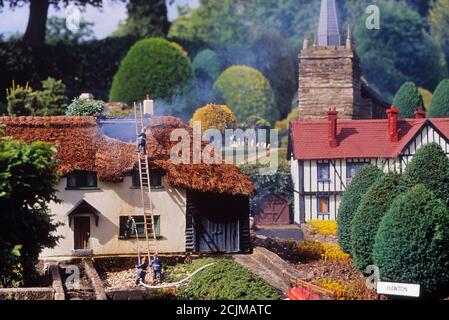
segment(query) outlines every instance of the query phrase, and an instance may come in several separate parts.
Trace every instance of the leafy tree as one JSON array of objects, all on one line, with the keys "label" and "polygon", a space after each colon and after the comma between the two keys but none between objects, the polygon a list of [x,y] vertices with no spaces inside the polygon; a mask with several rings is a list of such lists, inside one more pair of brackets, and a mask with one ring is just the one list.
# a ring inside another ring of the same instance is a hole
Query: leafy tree
[{"label": "leafy tree", "polygon": [[351,253],[352,245],[351,235],[353,218],[361,202],[363,197],[368,190],[382,174],[382,171],[377,167],[370,165],[366,165],[361,168],[353,178],[351,182],[346,189],[342,197],[338,211],[337,222],[337,230],[338,240],[341,248],[344,252]]},{"label": "leafy tree", "polygon": [[207,268],[193,277],[192,281],[186,289],[182,290],[180,296],[185,299],[200,300],[267,300],[275,300],[280,299],[279,294],[259,277],[247,269],[230,260],[218,260],[215,264]]},{"label": "leafy tree", "polygon": [[417,184],[422,184],[431,191],[444,202],[449,206],[449,160],[441,147],[436,143],[431,143],[421,147],[416,153],[411,162],[407,166],[404,173],[404,177],[405,177],[409,186],[411,187]]},{"label": "leafy tree", "polygon": [[222,131],[226,129],[234,128],[236,125],[236,119],[234,114],[227,106],[223,105],[208,104],[196,110],[193,116],[190,121],[190,126],[192,126],[195,121],[201,122],[201,130],[216,129]]},{"label": "leafy tree", "polygon": [[429,117],[434,118],[449,117],[449,79],[443,79],[439,84],[437,88],[436,88],[432,97],[429,109]]},{"label": "leafy tree", "polygon": [[167,14],[167,7],[164,0],[130,0],[127,5],[127,11],[128,15],[126,20],[119,25],[119,29],[114,34],[115,36],[136,35],[141,38],[154,37],[165,37],[167,36],[170,25]]},{"label": "leafy tree", "polygon": [[192,64],[197,78],[207,77],[208,79],[203,80],[208,80],[213,82],[216,80],[223,70],[223,64],[221,60],[217,54],[213,50],[209,49],[204,49],[197,54],[194,59]]},{"label": "leafy tree", "polygon": [[449,36],[447,32],[449,29],[449,0],[435,0],[432,4],[429,14],[429,21],[431,25],[431,29],[436,39],[441,46],[446,58],[446,61],[449,61]]},{"label": "leafy tree", "polygon": [[367,266],[373,264],[372,256],[374,240],[381,220],[397,196],[406,189],[403,177],[396,173],[387,173],[376,181],[368,190],[364,195],[353,217],[351,229],[351,240],[352,246],[351,250],[355,267],[360,271],[364,271]]},{"label": "leafy tree", "polygon": [[253,116],[248,117],[244,122],[239,125],[240,128],[244,130],[249,129],[270,129],[271,127],[271,123],[265,119],[261,117],[256,115],[251,115]]},{"label": "leafy tree", "polygon": [[147,94],[156,99],[170,100],[176,95],[184,92],[192,77],[193,73],[191,65],[189,60],[181,54],[180,50],[171,43],[164,39],[158,38],[152,38],[139,41],[129,49],[128,53],[122,61],[118,70],[113,80],[109,98],[110,101],[119,101],[131,104],[135,101],[141,101]]},{"label": "leafy tree", "polygon": [[42,81],[43,90],[38,91],[38,94],[42,103],[43,108],[35,112],[36,115],[42,115],[51,116],[60,115],[64,115],[67,106],[68,100],[65,94],[66,90],[66,86],[62,82],[62,80],[57,80],[53,78],[49,77],[46,80]]},{"label": "leafy tree", "polygon": [[271,122],[277,121],[279,113],[276,107],[274,95],[271,87],[268,81],[262,73],[255,69],[247,66],[232,66],[224,71],[217,80],[214,85],[214,95],[217,100],[223,100],[235,113],[239,122],[245,121],[249,116],[254,115],[260,116]]},{"label": "leafy tree", "polygon": [[249,33],[248,28],[245,24],[245,13],[241,11],[237,1],[231,0],[201,0],[199,7],[193,10],[186,7],[181,7],[179,11],[179,16],[173,23],[169,32],[169,36],[180,39],[184,39],[192,41],[199,40],[209,44],[212,48],[221,47],[231,47],[236,44],[243,43],[248,39]]},{"label": "leafy tree", "polygon": [[[55,148],[47,143],[35,142],[28,144],[3,137],[0,141],[0,206],[1,210],[0,221],[0,254],[1,280],[10,286],[12,281],[17,280],[14,271],[9,268],[19,262],[24,271],[25,281],[33,276],[39,253],[45,247],[54,247],[59,239],[54,233],[59,224],[54,222],[47,206],[50,201],[57,201],[55,186],[59,180],[56,168]],[[11,263],[11,256],[4,256],[14,249],[16,245],[22,245],[19,258],[15,253],[15,257]]]},{"label": "leafy tree", "polygon": [[255,60],[253,66],[260,71],[267,77],[274,92],[281,119],[286,117],[291,110],[292,100],[297,88],[295,77],[295,67],[293,63],[292,54],[288,41],[279,34],[275,33],[262,33],[253,43],[251,47]]},{"label": "leafy tree", "polygon": [[424,105],[423,98],[414,83],[409,81],[403,84],[396,94],[393,101],[393,105],[400,110],[400,114],[399,114],[401,118],[414,118],[414,112],[420,108],[424,109]]},{"label": "leafy tree", "polygon": [[79,98],[75,98],[72,102],[67,108],[66,115],[69,116],[97,116],[101,114],[103,110],[104,106],[103,101],[97,100],[90,100]]},{"label": "leafy tree", "polygon": [[17,7],[21,7],[26,4],[29,4],[30,12],[27,27],[23,39],[27,43],[31,45],[41,45],[45,43],[46,31],[47,17],[49,6],[51,5],[58,9],[72,4],[83,7],[86,5],[91,5],[95,7],[101,7],[103,2],[102,0],[0,0],[0,8],[1,10],[7,3],[12,10]]},{"label": "leafy tree", "polygon": [[378,229],[373,249],[373,260],[380,270],[381,279],[385,281],[413,283],[421,284],[422,296],[446,297],[448,292],[449,278],[448,270],[449,266],[449,213],[445,204],[426,188],[419,184],[397,198],[383,218]]},{"label": "leafy tree", "polygon": [[95,24],[84,20],[80,20],[79,29],[75,32],[66,27],[66,19],[54,16],[49,18],[48,17],[47,26],[46,39],[46,43],[51,44],[55,44],[59,42],[73,43],[77,44],[81,42],[93,39],[93,33],[92,26]]},{"label": "leafy tree", "polygon": [[[425,19],[412,9],[408,7],[402,2],[380,0],[375,4],[380,7],[381,17],[381,28],[377,30],[370,30],[365,27],[366,14],[364,14],[366,6],[360,11],[354,12],[357,23],[355,35],[356,48],[361,61],[362,70],[368,82],[386,96],[394,95],[400,84],[409,80],[414,82],[418,86],[432,90],[446,73],[446,68],[442,53],[440,48],[425,30],[426,24]],[[359,1],[370,5],[372,1]],[[379,74],[384,75],[379,78]]]},{"label": "leafy tree", "polygon": [[17,85],[13,82],[11,88],[7,89],[6,93],[7,97],[7,109],[9,115],[22,116],[27,116],[31,115],[42,106],[42,101],[38,93],[35,91],[27,84],[25,86]]}]

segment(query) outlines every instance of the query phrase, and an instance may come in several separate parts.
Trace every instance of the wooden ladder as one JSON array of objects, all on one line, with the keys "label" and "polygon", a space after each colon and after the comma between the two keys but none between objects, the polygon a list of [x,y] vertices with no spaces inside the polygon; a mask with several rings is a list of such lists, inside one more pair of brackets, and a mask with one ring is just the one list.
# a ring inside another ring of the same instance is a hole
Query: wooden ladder
[{"label": "wooden ladder", "polygon": [[[137,148],[136,152],[139,171],[141,198],[142,214],[144,218],[145,236],[147,247],[147,253],[148,259],[151,259],[151,253],[157,254],[157,242],[156,229],[153,208],[151,197],[151,191],[150,170],[147,156]],[[136,137],[145,129],[144,120],[143,103],[134,103],[134,113],[135,121]]]}]

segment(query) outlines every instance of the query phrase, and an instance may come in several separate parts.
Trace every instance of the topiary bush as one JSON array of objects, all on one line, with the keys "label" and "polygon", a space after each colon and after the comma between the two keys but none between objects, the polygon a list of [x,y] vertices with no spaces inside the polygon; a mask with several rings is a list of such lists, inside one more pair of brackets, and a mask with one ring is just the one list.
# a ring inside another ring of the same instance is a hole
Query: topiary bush
[{"label": "topiary bush", "polygon": [[424,109],[424,105],[423,98],[418,90],[418,89],[414,83],[409,81],[404,83],[397,92],[395,96],[392,104],[400,110],[399,116],[402,118],[415,118],[414,112],[420,108]]},{"label": "topiary bush", "polygon": [[193,127],[193,122],[197,121],[201,123],[201,130],[213,129],[217,129],[223,132],[225,129],[234,128],[236,124],[236,119],[234,113],[227,106],[223,105],[208,104],[196,110],[193,116],[190,121],[190,126]]},{"label": "topiary bush", "polygon": [[67,116],[97,116],[101,114],[103,110],[104,105],[103,101],[99,100],[91,100],[76,98],[72,102],[68,107],[66,113]]},{"label": "topiary bush", "polygon": [[156,99],[170,100],[175,94],[182,93],[191,79],[193,73],[191,65],[189,61],[176,46],[164,39],[158,38],[139,40],[137,43],[132,46],[125,57],[122,61],[118,70],[114,77],[110,92],[109,101],[123,102],[131,104],[135,101],[141,101],[147,94]]},{"label": "topiary bush", "polygon": [[449,280],[449,213],[445,204],[428,190],[425,186],[420,184],[399,196],[394,202],[383,218],[376,235],[373,251],[373,261],[379,267],[381,279],[385,281],[412,283],[420,284],[422,289],[421,295],[446,297],[448,292]]},{"label": "topiary bush", "polygon": [[39,95],[42,102],[42,106],[43,108],[35,112],[36,115],[51,116],[64,115],[65,111],[67,107],[68,100],[65,94],[66,90],[66,86],[61,80],[57,80],[53,78],[49,77],[47,79],[42,81],[42,90],[38,91],[38,95]]},{"label": "topiary bush", "polygon": [[381,170],[375,166],[367,165],[361,168],[353,178],[351,182],[346,189],[342,197],[337,216],[337,231],[338,241],[341,247],[344,252],[350,253],[352,248],[351,233],[352,221],[355,213],[365,193],[382,174]]},{"label": "topiary bush", "polygon": [[212,81],[215,81],[219,76],[223,70],[222,62],[218,55],[214,51],[210,49],[204,49],[197,54],[194,59],[192,65],[195,72],[196,77],[199,78],[203,74],[207,75]]},{"label": "topiary bush", "polygon": [[207,268],[194,276],[186,289],[182,292],[178,294],[178,298],[189,300],[277,300],[281,298],[279,294],[262,279],[247,269],[230,260],[218,260],[214,265]]},{"label": "topiary bush", "polygon": [[411,162],[407,166],[404,173],[407,183],[411,187],[420,183],[425,186],[444,202],[449,206],[449,160],[441,147],[436,143],[431,143],[421,147],[416,153]]},{"label": "topiary bush", "polygon": [[373,264],[372,255],[374,240],[381,220],[398,194],[402,193],[405,189],[405,185],[403,177],[396,173],[387,173],[378,179],[369,189],[363,197],[359,206],[356,211],[352,222],[351,231],[351,239],[352,247],[351,251],[355,267],[360,271],[364,271],[367,266]]},{"label": "topiary bush", "polygon": [[215,100],[222,101],[232,109],[235,113],[239,122],[245,121],[249,116],[256,115],[264,118],[273,123],[278,119],[279,115],[276,105],[273,91],[268,81],[261,72],[253,68],[246,66],[232,66],[224,71],[216,81],[213,88]]},{"label": "topiary bush", "polygon": [[432,97],[429,109],[429,117],[434,118],[449,117],[449,79],[443,79],[439,84],[435,90]]}]

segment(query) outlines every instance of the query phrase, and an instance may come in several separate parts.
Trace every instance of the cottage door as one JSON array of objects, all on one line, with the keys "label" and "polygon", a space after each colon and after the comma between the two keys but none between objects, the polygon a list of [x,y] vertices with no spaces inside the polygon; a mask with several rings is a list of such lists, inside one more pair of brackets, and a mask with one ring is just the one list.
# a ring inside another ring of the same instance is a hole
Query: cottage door
[{"label": "cottage door", "polygon": [[240,250],[239,239],[239,221],[236,219],[219,219],[215,216],[201,216],[201,224],[198,235],[199,235],[198,243],[200,252],[224,252],[228,253],[237,252]]},{"label": "cottage door", "polygon": [[74,248],[75,250],[82,249],[88,249],[89,247],[90,229],[90,217],[74,217]]}]

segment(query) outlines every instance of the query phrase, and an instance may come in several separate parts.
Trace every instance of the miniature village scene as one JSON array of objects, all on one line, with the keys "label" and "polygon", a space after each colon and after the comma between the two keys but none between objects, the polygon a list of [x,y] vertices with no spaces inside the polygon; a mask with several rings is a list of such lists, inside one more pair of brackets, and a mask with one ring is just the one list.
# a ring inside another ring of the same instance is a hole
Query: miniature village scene
[{"label": "miniature village scene", "polygon": [[449,300],[449,53],[449,0],[265,0],[107,0],[71,1],[30,0],[26,1],[0,1],[0,300],[350,300]]}]

